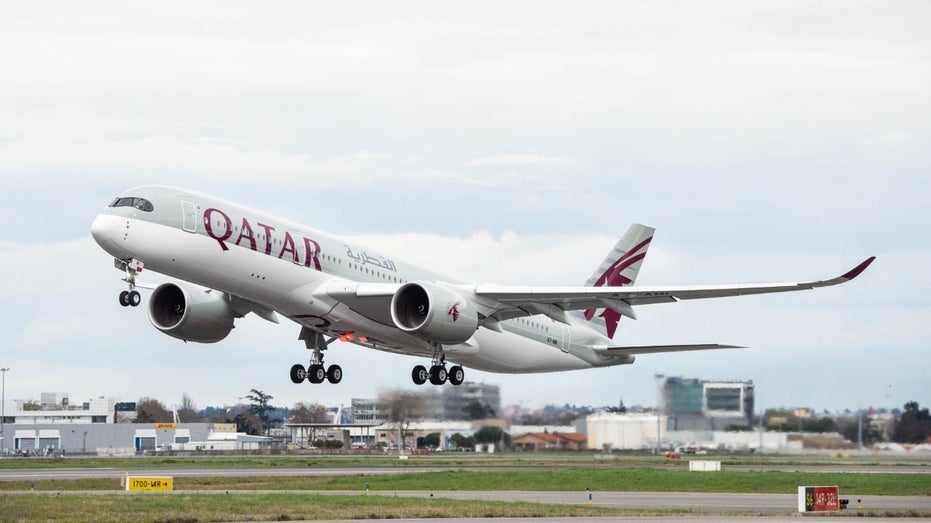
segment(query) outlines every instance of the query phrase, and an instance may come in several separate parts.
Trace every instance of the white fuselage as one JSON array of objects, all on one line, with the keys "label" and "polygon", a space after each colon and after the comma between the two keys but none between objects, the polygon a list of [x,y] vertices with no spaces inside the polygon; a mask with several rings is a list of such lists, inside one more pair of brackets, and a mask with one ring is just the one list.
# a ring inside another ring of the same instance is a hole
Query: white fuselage
[{"label": "white fuselage", "polygon": [[[362,282],[397,285],[416,280],[466,286],[466,282],[452,278],[329,234],[206,195],[163,187],[142,187],[130,192],[155,203],[152,212],[129,207],[108,207],[93,221],[92,232],[98,243],[116,259],[141,261],[146,269],[239,297],[281,314],[302,325],[343,340],[384,351],[430,357],[433,350],[429,343],[397,328],[386,311],[359,310],[354,304],[329,297],[328,290],[350,287]],[[501,332],[481,327],[464,343],[442,346],[448,360],[465,366],[493,372],[522,373],[560,371],[617,364],[618,360],[595,353],[591,346],[610,343],[609,339],[574,319],[569,326],[539,315],[500,322]]]}]

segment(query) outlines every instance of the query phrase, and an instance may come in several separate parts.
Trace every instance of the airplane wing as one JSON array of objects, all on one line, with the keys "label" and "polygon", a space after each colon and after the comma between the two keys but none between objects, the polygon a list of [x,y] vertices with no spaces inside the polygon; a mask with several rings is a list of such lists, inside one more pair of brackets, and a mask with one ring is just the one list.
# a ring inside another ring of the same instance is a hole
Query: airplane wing
[{"label": "airplane wing", "polygon": [[741,346],[718,344],[694,344],[692,345],[661,345],[639,346],[616,346],[596,345],[591,348],[596,352],[602,354],[619,355],[633,355],[672,352],[703,350],[730,349],[741,349],[746,347]]},{"label": "airplane wing", "polygon": [[485,302],[487,316],[500,320],[528,314],[544,314],[557,321],[569,323],[564,311],[607,308],[615,310],[623,315],[635,318],[632,306],[658,303],[676,302],[680,300],[712,298],[805,290],[841,284],[854,279],[874,261],[875,257],[870,257],[849,271],[837,277],[823,280],[785,283],[688,286],[559,287],[538,287],[482,285],[475,288],[475,295],[498,305]]},{"label": "airplane wing", "polygon": [[[541,314],[561,323],[570,324],[566,311],[607,308],[627,317],[635,318],[633,306],[658,303],[676,302],[680,300],[724,297],[805,290],[840,284],[854,279],[872,263],[875,257],[870,257],[846,273],[832,279],[786,283],[691,286],[549,287],[505,286],[488,284],[476,286],[448,285],[452,289],[458,289],[466,296],[470,296],[483,317],[480,324],[494,330],[501,330],[496,322],[525,316]],[[391,325],[389,307],[392,297],[401,285],[396,284],[366,283],[339,280],[331,283],[325,291],[329,297],[337,299],[357,312],[385,325]],[[630,354],[644,353],[657,348],[641,347],[605,347],[605,353],[626,351]],[[723,346],[697,345],[693,346],[666,346],[661,352],[680,350],[697,350],[729,347]]]}]

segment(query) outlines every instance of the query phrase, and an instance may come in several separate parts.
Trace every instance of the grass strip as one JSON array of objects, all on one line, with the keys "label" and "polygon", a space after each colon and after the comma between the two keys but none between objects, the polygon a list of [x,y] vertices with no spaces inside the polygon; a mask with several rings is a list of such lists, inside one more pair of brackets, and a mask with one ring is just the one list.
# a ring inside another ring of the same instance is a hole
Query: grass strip
[{"label": "grass strip", "polygon": [[[129,469],[159,467],[198,468],[207,466],[219,468],[228,467],[424,467],[575,467],[582,466],[598,468],[635,467],[687,468],[687,459],[672,461],[656,456],[640,453],[604,455],[592,452],[542,451],[530,453],[507,452],[490,454],[449,452],[410,456],[408,460],[399,460],[396,455],[375,454],[365,455],[296,455],[292,454],[253,456],[155,456],[119,458],[85,457],[50,458],[18,458],[0,459],[0,469],[110,468]],[[699,458],[721,460],[722,464],[765,467],[769,465],[818,467],[823,466],[880,466],[927,467],[931,461],[926,458],[902,458],[895,456],[852,456],[846,459],[832,458],[828,455],[804,457],[774,454],[756,455],[724,454],[703,456]]]},{"label": "grass strip", "polygon": [[[288,491],[311,490],[364,490],[367,483],[371,490],[390,491],[400,490],[499,491],[580,491],[655,492],[777,493],[795,493],[799,485],[837,485],[841,492],[876,495],[902,495],[931,496],[931,474],[751,471],[696,472],[656,469],[587,469],[577,468],[552,470],[452,471],[374,475],[300,476],[275,477],[253,476],[177,476],[174,482],[175,490],[279,490]],[[43,480],[36,482],[36,489],[42,491],[99,490],[119,490],[118,479],[82,479],[78,480]],[[0,491],[29,491],[30,482],[0,482]]]},{"label": "grass strip", "polygon": [[45,521],[65,523],[91,521],[104,522],[152,522],[279,521],[307,519],[374,519],[532,517],[599,517],[635,514],[654,515],[674,513],[669,511],[659,512],[630,511],[583,505],[565,505],[442,499],[421,499],[379,496],[351,496],[283,494],[233,494],[227,495],[146,493],[141,495],[102,494],[98,495],[63,494],[59,495],[0,495],[0,522]]}]

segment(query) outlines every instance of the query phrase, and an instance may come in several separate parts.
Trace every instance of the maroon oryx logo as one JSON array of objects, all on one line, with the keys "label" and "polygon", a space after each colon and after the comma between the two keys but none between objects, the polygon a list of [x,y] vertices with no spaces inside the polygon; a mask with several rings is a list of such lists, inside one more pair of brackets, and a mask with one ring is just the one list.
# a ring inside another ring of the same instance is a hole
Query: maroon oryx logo
[{"label": "maroon oryx logo", "polygon": [[460,315],[459,307],[462,302],[457,300],[448,311],[447,315],[452,317],[453,322],[457,321]]},{"label": "maroon oryx logo", "polygon": [[[609,266],[593,285],[594,287],[613,286],[623,286],[633,283],[631,279],[623,275],[622,272],[645,258],[647,251],[639,252],[651,242],[653,237],[649,237],[628,251]],[[608,337],[613,338],[622,314],[607,307],[599,316],[604,318]],[[584,314],[585,318],[590,321],[595,315],[597,309],[585,309]]]}]

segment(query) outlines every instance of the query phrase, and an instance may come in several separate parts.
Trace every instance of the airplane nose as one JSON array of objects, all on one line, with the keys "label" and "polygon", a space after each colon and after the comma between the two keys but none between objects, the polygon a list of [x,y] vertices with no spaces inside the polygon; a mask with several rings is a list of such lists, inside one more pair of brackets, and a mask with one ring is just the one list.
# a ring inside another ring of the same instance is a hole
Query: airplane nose
[{"label": "airplane nose", "polygon": [[92,223],[91,228],[91,233],[96,242],[102,247],[105,247],[105,243],[109,238],[111,229],[109,226],[109,221],[105,215],[101,214],[96,217]]},{"label": "airplane nose", "polygon": [[119,222],[118,218],[108,214],[102,213],[97,216],[92,223],[91,228],[91,234],[100,247],[115,257],[120,258],[126,257],[121,247],[117,237],[120,233],[118,229]]},{"label": "airplane nose", "polygon": [[126,220],[105,212],[98,215],[91,224],[91,235],[101,248],[116,258],[123,259],[129,257],[129,253],[127,253],[125,243],[127,230]]}]

